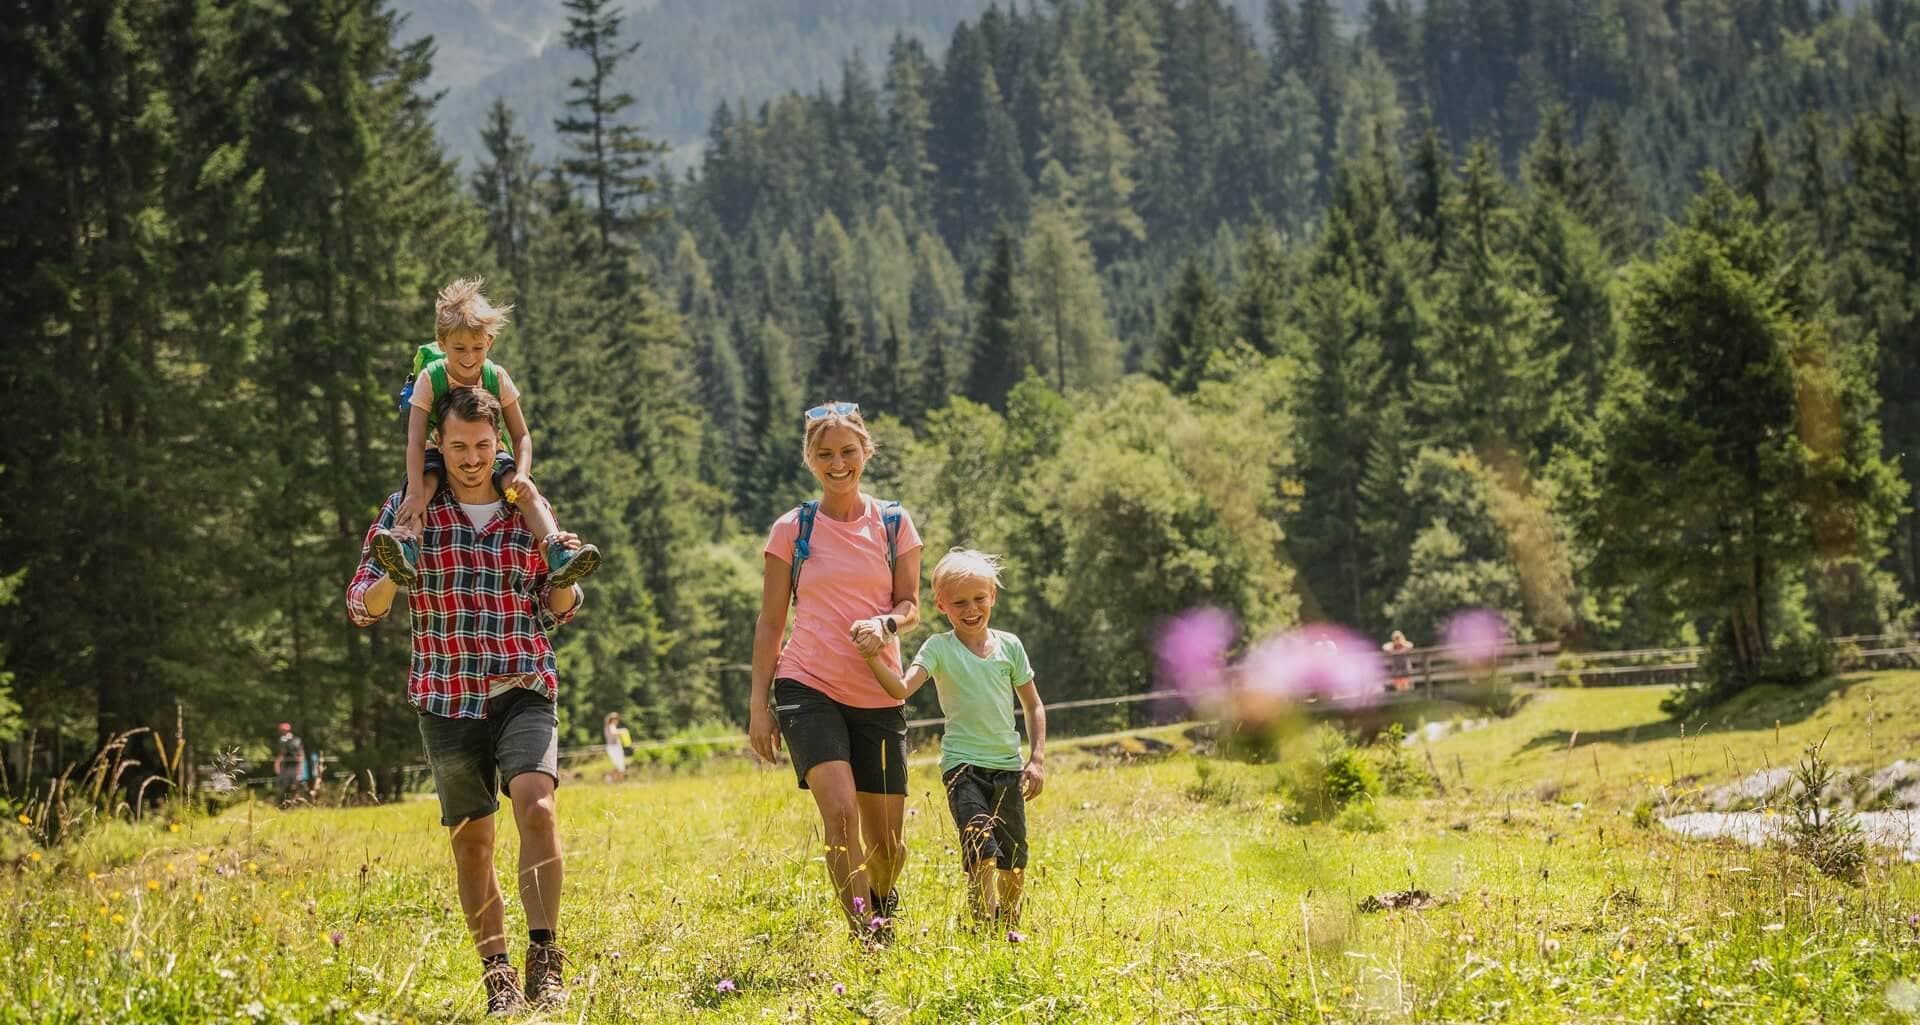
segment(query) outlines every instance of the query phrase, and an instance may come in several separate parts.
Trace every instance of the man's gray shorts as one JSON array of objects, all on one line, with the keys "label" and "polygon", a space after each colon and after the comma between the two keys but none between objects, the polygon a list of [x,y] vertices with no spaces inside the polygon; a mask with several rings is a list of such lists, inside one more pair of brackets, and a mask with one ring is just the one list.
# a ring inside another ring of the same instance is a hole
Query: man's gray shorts
[{"label": "man's gray shorts", "polygon": [[542,772],[557,782],[557,721],[555,705],[536,690],[517,689],[490,700],[486,719],[447,718],[423,713],[419,715],[420,730],[433,775],[444,826],[451,827],[495,814],[499,807],[498,797],[516,775],[527,772]]}]

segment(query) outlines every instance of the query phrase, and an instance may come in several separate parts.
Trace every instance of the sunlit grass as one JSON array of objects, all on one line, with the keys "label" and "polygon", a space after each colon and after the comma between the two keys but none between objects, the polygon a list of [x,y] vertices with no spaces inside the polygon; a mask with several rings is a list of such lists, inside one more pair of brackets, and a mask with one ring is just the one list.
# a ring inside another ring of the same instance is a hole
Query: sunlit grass
[{"label": "sunlit grass", "polygon": [[[1720,728],[1698,741],[1660,732],[1657,689],[1558,692],[1538,698],[1513,720],[1436,744],[1446,797],[1382,800],[1386,832],[1360,835],[1284,822],[1275,766],[1212,762],[1218,800],[1194,801],[1195,755],[1121,764],[1087,754],[1058,753],[1048,791],[1032,806],[1033,868],[1021,943],[969,923],[951,828],[932,767],[915,770],[906,838],[912,849],[897,944],[876,954],[850,944],[829,911],[811,805],[785,768],[757,772],[727,761],[700,773],[613,785],[570,782],[559,793],[569,872],[561,938],[573,957],[573,1003],[552,1021],[876,1022],[1583,1021],[1716,1022],[1912,1021],[1920,884],[1911,866],[1876,863],[1860,888],[1826,881],[1782,853],[1679,841],[1632,824],[1631,805],[1672,759],[1681,777],[1735,778],[1770,752],[1778,765],[1831,725],[1841,764],[1913,748],[1890,727],[1871,744],[1856,735],[1865,702],[1911,731],[1920,675],[1885,675],[1834,690],[1798,722]],[[7,875],[0,1021],[220,1022],[470,1020],[481,1016],[477,963],[458,917],[445,841],[430,799],[375,808],[294,812],[237,808],[216,819],[114,827]],[[1444,901],[1426,912],[1360,913],[1364,896],[1411,887]],[[516,846],[504,822],[499,859],[509,894]],[[1544,801],[1532,781],[1561,773],[1567,782]]]}]

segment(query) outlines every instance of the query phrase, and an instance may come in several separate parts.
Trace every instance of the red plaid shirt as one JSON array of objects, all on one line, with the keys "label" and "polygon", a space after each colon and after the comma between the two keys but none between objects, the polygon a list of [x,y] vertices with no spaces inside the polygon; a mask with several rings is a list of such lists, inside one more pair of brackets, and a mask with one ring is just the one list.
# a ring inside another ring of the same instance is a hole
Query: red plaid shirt
[{"label": "red plaid shirt", "polygon": [[[408,689],[410,702],[422,712],[447,718],[485,718],[490,682],[502,677],[524,677],[551,701],[557,694],[555,658],[548,634],[576,614],[579,602],[563,614],[550,611],[545,561],[522,515],[506,503],[484,527],[476,530],[449,490],[443,489],[426,508],[415,587],[405,596],[411,616],[412,650]],[[386,575],[370,553],[375,528],[392,526],[402,496],[392,494],[363,541],[361,561],[345,595],[349,616],[357,626],[368,626],[380,619],[366,608],[365,592]]]}]

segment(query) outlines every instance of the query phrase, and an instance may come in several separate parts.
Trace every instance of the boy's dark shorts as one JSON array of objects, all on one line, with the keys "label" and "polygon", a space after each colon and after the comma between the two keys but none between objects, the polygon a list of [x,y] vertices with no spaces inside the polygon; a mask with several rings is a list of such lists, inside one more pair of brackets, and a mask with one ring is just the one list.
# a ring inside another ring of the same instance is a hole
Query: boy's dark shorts
[{"label": "boy's dark shorts", "polygon": [[905,722],[904,707],[862,708],[844,705],[798,680],[775,679],[773,691],[774,710],[801,788],[807,790],[806,774],[815,766],[834,761],[847,761],[850,766],[857,793],[906,795]]},{"label": "boy's dark shorts", "polygon": [[1027,863],[1028,844],[1020,770],[997,770],[962,764],[942,774],[954,821],[960,832],[963,863],[969,872],[982,860],[991,857],[1001,870],[1024,870]]},{"label": "boy's dark shorts", "polygon": [[[504,498],[504,490],[500,488],[501,481],[514,470],[516,463],[511,453],[504,451],[496,451],[492,477],[496,490],[500,490]],[[436,447],[428,447],[424,454],[423,474],[438,475],[444,487],[446,479],[446,468],[443,454]],[[401,495],[405,496],[407,485],[403,479],[401,486]]]},{"label": "boy's dark shorts", "polygon": [[449,827],[495,814],[499,807],[498,794],[506,793],[511,779],[524,772],[542,772],[559,784],[557,769],[557,720],[555,704],[537,690],[518,688],[489,700],[486,719],[450,718],[420,713],[419,724],[442,813],[442,825]]}]

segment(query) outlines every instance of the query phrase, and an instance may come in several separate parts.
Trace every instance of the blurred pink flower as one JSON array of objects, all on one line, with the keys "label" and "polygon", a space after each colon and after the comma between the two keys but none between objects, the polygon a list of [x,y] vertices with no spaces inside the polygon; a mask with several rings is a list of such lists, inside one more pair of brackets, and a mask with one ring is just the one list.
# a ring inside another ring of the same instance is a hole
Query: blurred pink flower
[{"label": "blurred pink flower", "polygon": [[1006,937],[1008,942],[1012,944],[1018,944],[1024,942],[1026,937],[1023,933],[1013,930],[1009,930]]},{"label": "blurred pink flower", "polygon": [[832,991],[835,996],[845,996],[848,991],[844,983],[837,982],[832,986]]},{"label": "blurred pink flower", "polygon": [[727,994],[737,992],[737,985],[730,979],[722,979],[716,984],[715,989],[716,993],[721,994]]},{"label": "blurred pink flower", "polygon": [[1260,643],[1247,654],[1240,669],[1245,688],[1262,697],[1286,700],[1318,699],[1337,704],[1366,704],[1378,699],[1384,688],[1386,676],[1379,652],[1363,637],[1333,624],[1314,624],[1283,633]]},{"label": "blurred pink flower", "polygon": [[1483,667],[1495,662],[1510,640],[1505,620],[1498,612],[1484,607],[1459,611],[1449,620],[1443,631],[1444,644],[1458,660]]},{"label": "blurred pink flower", "polygon": [[1226,654],[1235,637],[1236,626],[1232,616],[1220,608],[1200,607],[1181,614],[1165,622],[1160,629],[1155,646],[1160,675],[1191,704],[1223,692],[1227,687]]}]

